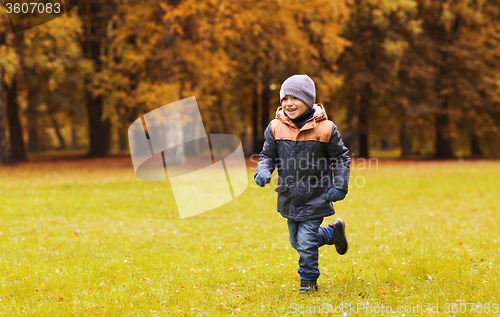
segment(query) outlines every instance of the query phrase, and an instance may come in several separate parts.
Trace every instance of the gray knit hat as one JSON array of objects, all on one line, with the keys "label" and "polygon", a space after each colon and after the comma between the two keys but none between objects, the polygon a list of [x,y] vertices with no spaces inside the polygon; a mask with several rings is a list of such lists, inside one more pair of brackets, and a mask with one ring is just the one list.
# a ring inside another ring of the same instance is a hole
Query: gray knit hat
[{"label": "gray knit hat", "polygon": [[316,97],[316,91],[314,82],[309,76],[305,75],[293,75],[285,80],[282,85],[280,91],[280,103],[285,96],[289,95],[299,99],[305,103],[311,109],[315,103]]}]

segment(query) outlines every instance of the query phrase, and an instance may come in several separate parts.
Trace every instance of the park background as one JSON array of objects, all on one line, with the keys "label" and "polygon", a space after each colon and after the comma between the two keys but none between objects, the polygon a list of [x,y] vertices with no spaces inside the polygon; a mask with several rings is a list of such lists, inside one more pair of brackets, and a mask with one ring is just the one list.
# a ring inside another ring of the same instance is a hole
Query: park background
[{"label": "park background", "polygon": [[[359,304],[390,307],[423,307],[405,316],[492,316],[500,313],[499,262],[500,148],[500,5],[498,1],[426,0],[193,1],[189,0],[141,1],[81,0],[75,8],[60,18],[22,32],[12,33],[2,2],[0,7],[0,228],[0,314],[39,316],[95,315],[120,316],[271,316],[294,315],[294,307],[323,307],[313,315],[326,316],[325,308]],[[230,133],[241,138],[246,157],[261,151],[264,128],[275,115],[281,81],[298,72],[310,75],[317,84],[317,101],[323,103],[350,148],[353,157],[350,188],[346,199],[335,204],[337,216],[346,220],[350,251],[341,257],[331,248],[320,248],[320,292],[311,296],[298,295],[297,253],[289,246],[285,220],[275,212],[276,196],[273,187],[257,188],[252,181],[255,162],[248,158],[248,190],[229,203],[195,217],[180,220],[169,182],[144,182],[135,177],[128,149],[127,126],[145,113],[181,98],[196,96],[207,133]],[[372,316],[366,310],[348,315]]]},{"label": "park background", "polygon": [[279,85],[290,75],[301,73],[312,77],[317,87],[317,101],[323,103],[356,157],[369,157],[372,151],[384,150],[384,156],[410,158],[500,157],[500,5],[497,1],[471,0],[436,1],[427,0],[369,1],[258,1],[254,0],[236,1],[136,1],[86,0],[62,17],[22,32],[11,33],[4,5],[0,7],[0,162],[11,159],[17,162],[27,160],[32,153],[60,150],[76,150],[94,157],[128,151],[127,127],[141,115],[166,104],[187,97],[196,96],[208,133],[230,133],[242,139],[246,156],[260,152],[263,141],[263,131],[279,104]]}]

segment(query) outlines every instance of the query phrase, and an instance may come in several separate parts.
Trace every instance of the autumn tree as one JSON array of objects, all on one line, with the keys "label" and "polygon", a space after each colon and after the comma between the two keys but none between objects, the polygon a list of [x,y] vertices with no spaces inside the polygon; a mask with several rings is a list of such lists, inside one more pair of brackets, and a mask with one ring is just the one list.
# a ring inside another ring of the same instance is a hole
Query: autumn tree
[{"label": "autumn tree", "polygon": [[[361,0],[357,0],[352,3],[349,20],[345,25],[342,34],[351,44],[344,51],[338,61],[339,71],[344,77],[344,85],[337,95],[338,101],[347,107],[352,129],[357,133],[358,151],[357,155],[361,157],[369,157],[369,132],[375,130],[369,125],[374,125],[376,119],[383,121],[388,119],[377,115],[381,107],[398,104],[395,101],[398,84],[396,78],[404,55],[408,49],[408,39],[416,35],[421,31],[419,22],[417,18],[417,4],[414,0],[382,1],[377,2]],[[397,119],[397,111],[392,111],[392,120]]]},{"label": "autumn tree", "polygon": [[491,116],[491,101],[499,98],[495,85],[495,77],[499,66],[494,64],[498,57],[498,31],[499,4],[492,1],[481,2],[459,1],[448,2],[434,1],[418,1],[418,8],[422,23],[422,33],[410,42],[410,49],[403,63],[400,80],[407,81],[406,96],[417,111],[413,111],[414,117],[421,118],[434,124],[435,158],[453,158],[453,141],[460,138],[470,140],[472,154],[482,155],[479,145],[479,138],[495,125]]},{"label": "autumn tree", "polygon": [[[3,14],[0,18],[0,86],[0,118],[0,148],[3,162],[18,161],[22,161],[26,160],[23,136],[19,117],[18,92],[17,85],[19,78],[19,51],[23,44],[22,34],[15,35],[11,33],[7,15]],[[10,152],[5,135],[5,125],[6,121],[8,122],[10,145]],[[5,7],[1,4],[0,9],[5,13]]]},{"label": "autumn tree", "polygon": [[6,134],[5,107],[3,95],[3,71],[0,70],[0,164],[6,164],[11,163],[11,156],[10,149],[7,142]]},{"label": "autumn tree", "polygon": [[[25,145],[23,137],[23,132],[20,121],[20,110],[18,100],[18,89],[21,72],[21,67],[19,63],[15,67],[15,71],[11,78],[10,85],[5,82],[3,84],[3,91],[5,91],[5,97],[6,109],[9,126],[9,133],[12,157],[15,161],[25,161],[26,159]],[[22,33],[18,33],[16,34],[12,34],[9,38],[10,45],[16,52],[18,56],[22,50],[24,46]]]},{"label": "autumn tree", "polygon": [[12,157],[7,139],[6,130],[6,112],[4,88],[6,81],[11,81],[14,73],[15,66],[17,63],[17,54],[7,44],[7,33],[10,29],[9,22],[5,13],[5,7],[0,3],[0,82],[0,164],[8,164],[12,162]]},{"label": "autumn tree", "polygon": [[[82,123],[79,118],[84,117],[83,98],[83,78],[91,69],[91,65],[82,56],[78,38],[81,33],[81,22],[75,14],[71,13],[66,16],[23,32],[24,40],[24,45],[21,56],[20,63],[22,71],[22,82],[21,87],[26,93],[24,94],[27,104],[26,116],[28,127],[28,149],[32,151],[40,150],[44,136],[43,131],[49,128],[55,132],[59,144],[58,149],[66,148],[66,142],[61,131],[64,126],[74,128],[75,122]],[[45,142],[44,147],[51,146]]]}]

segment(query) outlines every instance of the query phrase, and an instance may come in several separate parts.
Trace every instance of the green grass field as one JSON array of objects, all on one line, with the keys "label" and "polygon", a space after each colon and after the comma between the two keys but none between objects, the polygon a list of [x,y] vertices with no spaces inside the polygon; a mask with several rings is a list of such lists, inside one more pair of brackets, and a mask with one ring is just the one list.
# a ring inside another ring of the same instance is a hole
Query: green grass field
[{"label": "green grass field", "polygon": [[[500,161],[415,162],[381,161],[369,169],[358,161],[353,164],[350,191],[346,199],[335,205],[337,214],[324,220],[324,225],[341,216],[345,221],[350,248],[346,255],[339,256],[332,245],[320,248],[320,292],[311,296],[299,295],[298,256],[288,243],[286,220],[275,211],[276,195],[272,187],[258,188],[252,185],[238,199],[216,209],[191,218],[180,220],[168,183],[146,182],[136,179],[127,157],[95,160],[26,163],[13,167],[0,167],[0,315],[55,316],[258,316],[309,315],[328,316],[382,316],[375,308],[407,309],[405,316],[496,316],[500,314],[499,280],[500,250]],[[401,312],[384,316],[403,316]],[[367,304],[374,310],[362,309]]]}]

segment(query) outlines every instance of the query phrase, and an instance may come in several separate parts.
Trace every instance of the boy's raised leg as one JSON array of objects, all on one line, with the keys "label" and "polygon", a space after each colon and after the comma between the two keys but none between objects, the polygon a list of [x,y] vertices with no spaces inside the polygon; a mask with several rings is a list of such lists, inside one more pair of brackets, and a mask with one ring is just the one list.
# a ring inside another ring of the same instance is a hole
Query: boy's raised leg
[{"label": "boy's raised leg", "polygon": [[335,245],[337,251],[340,255],[344,255],[348,250],[348,242],[345,235],[345,222],[341,218],[337,218],[334,222],[325,227],[320,227],[319,230],[318,241],[319,239],[318,247],[325,245]]}]

